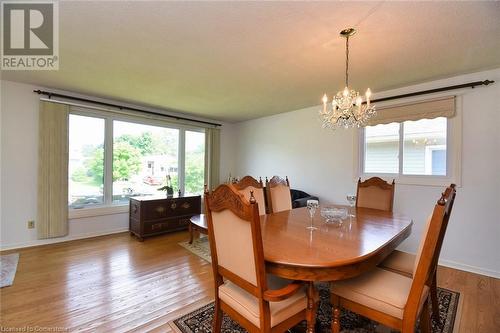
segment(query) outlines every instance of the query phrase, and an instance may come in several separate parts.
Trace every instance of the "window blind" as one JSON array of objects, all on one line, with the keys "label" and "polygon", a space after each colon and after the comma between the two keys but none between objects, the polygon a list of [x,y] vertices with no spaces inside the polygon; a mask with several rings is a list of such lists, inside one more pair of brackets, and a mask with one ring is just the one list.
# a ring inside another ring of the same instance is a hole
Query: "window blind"
[{"label": "window blind", "polygon": [[396,122],[413,121],[423,119],[431,119],[439,117],[445,117],[450,118],[455,115],[455,96],[448,97],[412,103],[401,104],[378,108],[376,116],[369,120],[366,125],[371,126]]}]

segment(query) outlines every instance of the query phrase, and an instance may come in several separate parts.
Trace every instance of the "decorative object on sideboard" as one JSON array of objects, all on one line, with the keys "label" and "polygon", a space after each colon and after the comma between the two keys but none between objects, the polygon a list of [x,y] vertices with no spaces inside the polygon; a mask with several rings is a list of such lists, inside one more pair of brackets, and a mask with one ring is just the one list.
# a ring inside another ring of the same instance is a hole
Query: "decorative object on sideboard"
[{"label": "decorative object on sideboard", "polygon": [[171,183],[171,179],[170,175],[167,175],[165,185],[157,189],[159,191],[166,191],[167,197],[173,197],[173,188]]}]

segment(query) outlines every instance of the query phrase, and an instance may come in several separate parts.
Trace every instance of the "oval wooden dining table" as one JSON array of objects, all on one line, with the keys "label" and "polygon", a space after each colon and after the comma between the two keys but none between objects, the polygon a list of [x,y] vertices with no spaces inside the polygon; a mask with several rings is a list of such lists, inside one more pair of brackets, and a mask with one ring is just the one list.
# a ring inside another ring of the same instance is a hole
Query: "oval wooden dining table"
[{"label": "oval wooden dining table", "polygon": [[[360,275],[373,269],[385,258],[405,239],[411,234],[412,220],[403,214],[358,207],[355,213],[356,217],[349,217],[340,224],[326,224],[318,209],[315,215],[314,224],[318,229],[314,230],[305,229],[310,223],[310,217],[307,208],[300,208],[261,216],[261,227],[267,272],[287,279],[307,281],[308,309],[311,316],[315,317],[318,296],[313,283],[317,281],[334,281],[346,279]],[[314,332],[314,327],[308,326],[307,332]],[[316,318],[308,318],[308,323],[314,323]]]}]

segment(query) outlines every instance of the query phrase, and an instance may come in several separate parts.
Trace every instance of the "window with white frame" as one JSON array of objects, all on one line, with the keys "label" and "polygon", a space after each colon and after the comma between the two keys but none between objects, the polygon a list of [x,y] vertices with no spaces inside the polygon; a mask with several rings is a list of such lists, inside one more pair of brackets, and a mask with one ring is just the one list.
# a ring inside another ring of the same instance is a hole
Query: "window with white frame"
[{"label": "window with white frame", "polygon": [[440,117],[433,119],[424,119],[416,121],[407,121],[400,123],[383,124],[372,126],[367,126],[364,130],[364,154],[363,173],[368,174],[389,174],[446,176],[447,118]]},{"label": "window with white frame", "polygon": [[68,173],[69,207],[73,209],[115,205],[126,205],[131,196],[139,196],[160,194],[157,189],[170,183],[176,193],[179,189],[184,194],[202,194],[205,181],[205,136],[204,129],[166,124],[160,121],[136,119],[125,116],[73,111],[69,117],[69,168]]},{"label": "window with white frame", "polygon": [[[361,176],[365,177],[378,176],[388,178],[396,178],[400,182],[427,185],[437,185],[451,181],[458,182],[459,172],[459,153],[460,145],[459,118],[455,113],[454,104],[452,112],[448,112],[446,116],[430,116],[422,111],[423,103],[419,109],[413,105],[401,107],[394,107],[395,111],[391,110],[393,116],[398,112],[401,114],[394,118],[402,121],[389,122],[388,114],[381,113],[382,123],[364,127],[360,131],[359,168]],[[407,115],[406,111],[412,111],[423,114],[422,119],[417,115]],[[435,113],[446,114],[438,103]],[[446,108],[450,109],[450,103]]]}]

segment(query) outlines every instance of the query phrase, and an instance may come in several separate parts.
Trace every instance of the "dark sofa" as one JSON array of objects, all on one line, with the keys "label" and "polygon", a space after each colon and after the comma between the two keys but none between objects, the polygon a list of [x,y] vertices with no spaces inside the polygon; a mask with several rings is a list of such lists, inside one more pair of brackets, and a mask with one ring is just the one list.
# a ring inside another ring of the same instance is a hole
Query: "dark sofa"
[{"label": "dark sofa", "polygon": [[291,189],[290,192],[291,192],[292,208],[296,208],[305,207],[307,206],[307,200],[318,200],[319,202],[319,198],[315,196],[312,196],[307,193],[306,192],[294,189]]}]

